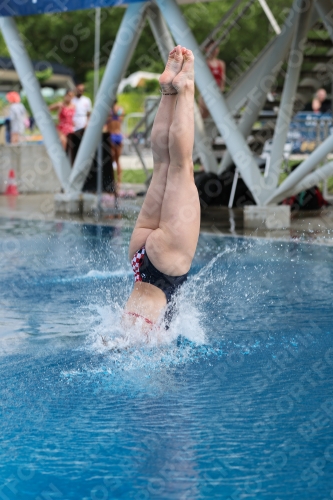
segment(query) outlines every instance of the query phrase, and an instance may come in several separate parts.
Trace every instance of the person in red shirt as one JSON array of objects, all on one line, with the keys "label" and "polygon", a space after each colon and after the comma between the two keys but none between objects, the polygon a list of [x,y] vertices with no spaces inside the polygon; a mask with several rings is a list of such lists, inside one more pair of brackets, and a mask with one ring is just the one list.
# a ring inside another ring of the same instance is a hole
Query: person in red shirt
[{"label": "person in red shirt", "polygon": [[67,146],[67,136],[74,131],[74,124],[73,120],[75,112],[75,105],[71,103],[74,96],[74,91],[68,90],[65,95],[62,102],[55,103],[49,106],[49,111],[57,110],[59,111],[58,118],[58,122],[57,129],[60,140],[63,147],[66,152]]},{"label": "person in red shirt", "polygon": [[[214,49],[213,47],[215,43],[212,39],[205,47],[205,51],[207,55],[207,64],[216,82],[219,89],[223,92],[225,87],[226,71],[226,66],[224,61],[218,58],[219,51],[219,47],[217,45]],[[200,96],[199,102],[199,106],[201,114],[203,118],[207,118],[209,115],[209,113],[202,97]]]}]

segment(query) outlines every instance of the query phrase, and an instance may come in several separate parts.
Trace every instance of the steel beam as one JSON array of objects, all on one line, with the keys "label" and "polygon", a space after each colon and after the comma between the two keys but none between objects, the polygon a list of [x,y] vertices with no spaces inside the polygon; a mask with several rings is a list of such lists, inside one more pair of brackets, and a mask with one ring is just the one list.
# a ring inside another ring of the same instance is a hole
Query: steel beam
[{"label": "steel beam", "polygon": [[[245,139],[248,137],[251,132],[254,123],[257,119],[261,110],[266,102],[267,97],[267,93],[257,87],[249,99],[250,99],[240,119],[238,126],[239,131]],[[228,150],[226,150],[223,156],[218,169],[218,175],[222,174],[226,169],[232,165],[232,158]]]},{"label": "steel beam", "polygon": [[35,71],[16,26],[15,20],[11,17],[0,17],[0,27],[12,60],[28,99],[36,122],[43,135],[45,146],[52,163],[57,176],[63,189],[67,192],[69,188],[70,165],[66,154],[61,144],[51,116],[41,93],[39,83],[35,75]]},{"label": "steel beam", "polygon": [[313,1],[302,0],[302,5],[300,10],[296,29],[293,40],[288,62],[288,66],[281,99],[278,116],[274,132],[271,156],[267,171],[266,182],[270,188],[275,189],[278,184],[280,169],[283,159],[283,152],[286,141],[290,123],[301,69],[303,61],[303,54],[305,46],[312,13]]},{"label": "steel beam", "polygon": [[[243,113],[239,123],[239,130],[246,139],[250,135],[253,125],[258,117],[260,112],[266,101],[267,95],[276,81],[276,77],[289,50],[295,28],[295,23],[291,23],[294,18],[294,10],[296,7],[296,2],[294,2],[293,8],[290,12],[286,21],[283,27],[283,33],[274,39],[274,50],[267,53],[271,56],[263,59],[261,65],[257,67],[257,76],[256,83],[247,96],[248,103]],[[232,161],[230,154],[226,151],[219,168],[219,174],[226,170],[231,165]]]},{"label": "steel beam", "polygon": [[263,190],[263,179],[250,150],[246,142],[238,130],[236,125],[229,111],[224,98],[219,89],[209,69],[197,43],[180,10],[175,0],[155,0],[160,9],[176,41],[180,44],[192,50],[195,56],[196,82],[207,107],[220,133],[223,137],[232,157],[234,162],[241,172],[244,181],[250,190],[257,204],[261,205],[265,197]]},{"label": "steel beam", "polygon": [[251,7],[255,0],[248,0],[246,4],[244,5],[242,9],[230,23],[218,38],[214,41],[214,45],[210,48],[206,55],[207,58],[211,52],[218,46],[222,43],[222,41],[226,39],[232,30],[237,24],[240,19],[242,19],[245,14]]},{"label": "steel beam", "polygon": [[200,45],[200,49],[204,50],[208,43],[215,40],[215,37],[222,27],[228,20],[232,15],[235,10],[239,7],[243,0],[236,0],[218,23],[212,31]]},{"label": "steel beam", "polygon": [[[261,110],[265,103],[267,94],[275,83],[276,77],[289,50],[293,35],[296,27],[295,18],[298,8],[298,0],[294,0],[294,3],[282,28],[282,33],[271,42],[272,47],[266,47],[266,50],[254,65],[257,70],[256,75],[256,82],[253,87],[245,97],[248,102],[239,123],[239,130],[246,139],[251,132],[252,127],[258,117]],[[221,162],[218,173],[225,171],[232,164],[231,156],[227,150]],[[315,23],[318,16],[316,13],[312,13],[311,24]],[[245,74],[244,83],[246,85],[247,76]],[[260,58],[262,64],[258,64]]]},{"label": "steel beam", "polygon": [[81,191],[82,187],[89,172],[93,158],[95,154],[102,129],[105,123],[112,104],[116,97],[118,87],[120,82],[132,56],[144,25],[146,8],[147,3],[138,3],[130,4],[125,13],[120,27],[117,34],[115,42],[100,85],[93,110],[76,157],[73,169],[70,178],[70,186],[73,191]]},{"label": "steel beam", "polygon": [[276,34],[280,34],[281,32],[281,30],[272,12],[267,4],[266,0],[258,0],[270,23],[272,27]]},{"label": "steel beam", "polygon": [[331,161],[318,169],[311,173],[306,176],[291,189],[285,192],[284,194],[277,197],[277,202],[281,201],[286,198],[296,195],[301,192],[309,189],[332,176],[333,174],[333,162]]},{"label": "steel beam", "polygon": [[[195,102],[194,107],[195,137],[195,149],[206,172],[216,173],[218,169],[218,165],[213,151],[211,145],[212,140],[208,138],[203,120],[198,107]],[[166,63],[170,52],[174,47],[174,41],[168,28],[163,18],[159,9],[153,4],[147,11],[148,19],[150,25],[164,63]]]},{"label": "steel beam", "polygon": [[[261,52],[254,62],[236,83],[234,87],[229,92],[226,97],[226,102],[232,114],[238,110],[246,103],[247,97],[258,82],[258,74],[261,70],[262,66],[266,66],[266,72],[270,66],[271,68],[275,67],[271,63],[278,53],[277,51],[276,53],[277,41],[280,37],[287,37],[291,36],[294,30],[296,20],[299,9],[299,0],[294,0],[293,6],[291,8],[287,18],[281,30],[281,34],[271,40]],[[317,20],[318,16],[317,12],[313,12],[312,16],[311,25]]]},{"label": "steel beam", "polygon": [[156,5],[152,5],[148,8],[147,13],[148,21],[157,45],[164,64],[166,63],[170,52],[174,48],[175,44],[171,34],[162,16],[160,11]]},{"label": "steel beam", "polygon": [[295,186],[293,190],[293,194],[295,195],[302,191],[309,189],[332,176],[333,174],[333,161],[331,161],[307,176]]},{"label": "steel beam", "polygon": [[331,39],[333,42],[333,21],[332,17],[333,11],[333,6],[331,1],[323,0],[317,0],[315,6],[319,16],[324,24]]},{"label": "steel beam", "polygon": [[[277,74],[289,50],[293,35],[295,31],[296,25],[294,21],[298,6],[298,0],[295,0],[292,8],[282,28],[282,34],[276,37],[273,42],[274,50],[267,51],[266,56],[262,58],[262,62],[260,66],[256,64],[257,72],[257,82],[245,98],[249,100],[243,113],[239,123],[239,130],[246,139],[251,132],[253,125],[257,119],[261,110],[265,103],[267,93],[270,91],[276,80]],[[230,166],[232,162],[230,154],[227,150],[221,162],[218,173],[220,174]],[[313,25],[316,21],[318,17],[317,13],[313,9],[310,24]]]},{"label": "steel beam", "polygon": [[288,176],[274,192],[269,196],[264,204],[277,203],[291,194],[294,194],[294,189],[297,184],[301,182],[303,178],[313,170],[327,155],[333,151],[333,135],[329,135],[322,144],[318,146],[302,164]]}]

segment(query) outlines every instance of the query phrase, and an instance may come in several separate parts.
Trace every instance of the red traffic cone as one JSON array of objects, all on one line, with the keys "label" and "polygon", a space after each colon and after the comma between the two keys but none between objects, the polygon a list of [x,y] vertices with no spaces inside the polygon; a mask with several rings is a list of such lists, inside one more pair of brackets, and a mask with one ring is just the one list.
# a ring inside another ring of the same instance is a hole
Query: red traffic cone
[{"label": "red traffic cone", "polygon": [[19,193],[17,187],[16,181],[15,172],[12,168],[9,172],[6,190],[5,193],[5,195],[17,196]]}]

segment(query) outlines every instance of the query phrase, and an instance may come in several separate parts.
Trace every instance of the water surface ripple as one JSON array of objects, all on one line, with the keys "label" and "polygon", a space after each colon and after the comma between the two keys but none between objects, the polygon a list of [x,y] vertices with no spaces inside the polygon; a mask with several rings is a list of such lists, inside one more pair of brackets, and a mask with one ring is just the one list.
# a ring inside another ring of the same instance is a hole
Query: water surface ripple
[{"label": "water surface ripple", "polygon": [[141,341],[137,332],[123,333],[120,326],[121,309],[131,288],[133,279],[126,255],[130,232],[125,229],[87,225],[0,220],[0,414],[1,436],[0,459],[0,499],[152,499],[156,500],[203,499],[296,499],[325,500],[333,498],[333,391],[333,307],[333,248],[299,243],[201,235],[190,278],[178,299],[180,313],[163,344],[157,343],[153,333],[148,344]]}]

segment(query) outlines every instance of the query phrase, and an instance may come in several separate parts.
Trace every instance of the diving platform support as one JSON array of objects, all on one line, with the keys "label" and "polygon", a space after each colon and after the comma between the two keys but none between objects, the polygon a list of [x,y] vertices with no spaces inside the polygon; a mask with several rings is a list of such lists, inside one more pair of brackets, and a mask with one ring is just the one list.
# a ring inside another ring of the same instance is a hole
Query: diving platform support
[{"label": "diving platform support", "polygon": [[292,116],[294,102],[302,65],[303,61],[303,55],[311,19],[312,11],[313,7],[306,9],[306,0],[303,0],[302,8],[298,13],[298,17],[296,23],[296,27],[289,56],[287,71],[285,78],[278,116],[274,132],[270,162],[269,163],[266,176],[266,183],[272,190],[277,187],[279,179],[281,165],[283,161],[283,154],[284,146],[287,140],[287,136]]},{"label": "diving platform support", "polygon": [[[238,127],[244,138],[247,138],[251,132],[253,125],[256,121],[267,99],[267,95],[271,90],[276,81],[276,77],[287,55],[296,26],[295,19],[297,17],[296,6],[296,0],[295,0],[286,20],[279,35],[273,39],[269,46],[262,52],[257,61],[261,64],[255,64],[256,70],[256,82],[251,90],[246,97],[247,101],[245,109],[240,119]],[[232,158],[227,150],[221,161],[218,172],[219,175],[226,170],[232,163]],[[232,90],[226,98],[228,104],[233,96]],[[244,79],[248,78],[245,74]],[[251,76],[251,70],[248,75]]]},{"label": "diving platform support", "polygon": [[[195,136],[195,149],[199,157],[204,170],[207,172],[217,173],[218,169],[218,165],[211,144],[211,140],[207,135],[204,122],[197,104],[195,101],[194,108]],[[147,11],[147,15],[150,26],[161,56],[164,63],[166,63],[168,58],[169,52],[174,48],[175,44],[171,34],[158,7],[152,4]]]},{"label": "diving platform support", "polygon": [[[181,12],[176,0],[156,0],[153,4],[145,1],[130,4],[124,14],[96,99],[95,105],[72,170],[62,148],[52,120],[44,101],[31,63],[13,19],[9,17],[0,18],[0,26],[11,56],[25,90],[38,125],[43,132],[45,144],[57,175],[72,207],[75,196],[79,196],[97,147],[101,131],[117,92],[118,86],[132,56],[147,16],[162,57],[165,61],[174,41],[191,49],[195,54],[196,83],[219,132],[225,141],[228,150],[221,164],[217,165],[201,116],[197,109],[195,114],[196,132],[196,143],[200,157],[206,171],[220,173],[233,161],[256,202],[258,207],[272,206],[286,197],[297,193],[312,182],[325,179],[333,173],[333,162],[328,163],[314,172],[319,162],[323,162],[328,153],[333,152],[333,139],[331,135],[310,154],[308,158],[277,187],[277,182],[281,166],[281,157],[291,116],[307,31],[319,15],[333,41],[333,24],[330,15],[333,6],[329,0],[295,0],[281,31],[266,47],[226,96],[221,94],[193,35]],[[266,177],[261,174],[246,141],[250,129],[260,110],[290,46],[291,50],[277,123],[277,129],[273,139],[272,156]],[[245,110],[239,124],[233,118],[234,114],[245,106]],[[292,58],[297,55],[298,62]]]},{"label": "diving platform support", "polygon": [[156,0],[156,3],[160,9],[163,16],[167,23],[176,42],[192,50],[195,57],[195,81],[209,111],[220,133],[223,137],[229,151],[246,184],[249,188],[257,204],[261,205],[263,203],[264,195],[261,185],[261,174],[246,141],[239,131],[235,122],[226,104],[225,99],[219,90],[215,80],[208,67],[205,59],[175,0]]},{"label": "diving platform support", "polygon": [[317,0],[315,6],[319,16],[322,20],[331,39],[333,42],[333,27],[332,10],[333,6],[331,1],[327,0]]},{"label": "diving platform support", "polygon": [[87,176],[96,150],[102,129],[105,124],[113,102],[116,98],[118,87],[123,76],[131,59],[144,25],[146,18],[146,14],[147,2],[133,3],[128,6],[123,18],[112,49],[96,98],[95,104],[85,132],[79,148],[69,180],[70,186],[70,190],[80,192]]},{"label": "diving platform support", "polygon": [[35,74],[32,64],[22,39],[18,31],[15,21],[12,17],[0,17],[0,27],[9,52],[14,65],[27,96],[37,124],[39,129],[43,132],[43,139],[57,176],[64,191],[69,191],[70,164],[66,154],[61,144],[51,116],[40,90],[40,86]]}]

